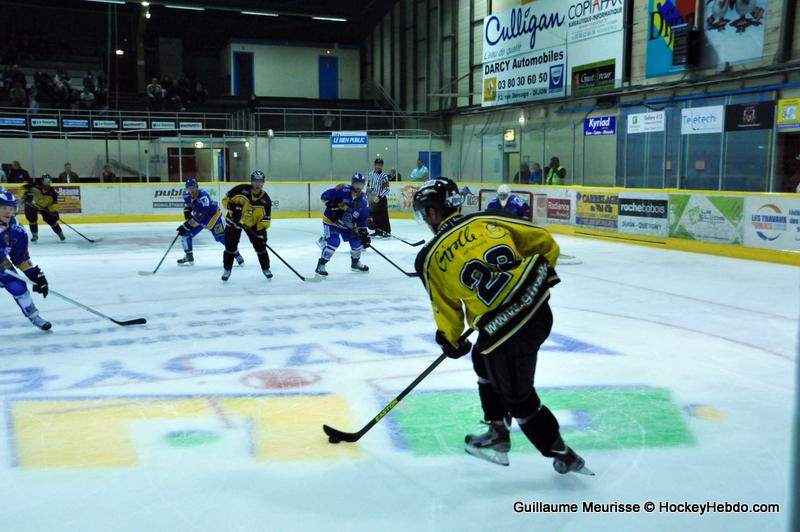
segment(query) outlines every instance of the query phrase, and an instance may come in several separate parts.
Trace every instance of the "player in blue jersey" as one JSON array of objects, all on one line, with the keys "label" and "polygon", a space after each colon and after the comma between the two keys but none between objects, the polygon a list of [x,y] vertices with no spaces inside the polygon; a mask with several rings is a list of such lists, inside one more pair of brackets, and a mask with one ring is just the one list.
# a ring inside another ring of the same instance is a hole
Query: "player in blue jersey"
[{"label": "player in blue jersey", "polygon": [[28,237],[24,229],[14,218],[17,208],[17,203],[12,193],[0,190],[0,251],[0,287],[5,288],[13,297],[25,316],[36,326],[43,330],[48,330],[52,327],[49,322],[40,317],[39,312],[34,304],[26,283],[5,272],[9,271],[15,272],[15,266],[34,283],[33,291],[40,293],[46,298],[48,291],[48,284],[45,276],[38,267],[32,264],[28,250]]},{"label": "player in blue jersey", "polygon": [[511,193],[509,185],[499,185],[497,193],[497,197],[488,204],[485,211],[498,211],[514,217],[523,219],[530,220],[530,206],[520,196]]},{"label": "player in blue jersey", "polygon": [[[212,199],[206,191],[199,188],[196,178],[190,178],[186,181],[183,199],[185,204],[184,209],[185,222],[176,230],[181,235],[185,256],[177,261],[180,266],[190,266],[194,265],[193,248],[193,238],[199,234],[204,228],[210,230],[215,240],[224,246],[225,242],[225,223],[218,203]],[[237,263],[243,266],[244,260],[237,249],[235,256]]]},{"label": "player in blue jersey", "polygon": [[316,273],[321,276],[328,276],[325,266],[330,260],[343,239],[349,243],[351,250],[351,270],[359,272],[366,272],[370,269],[359,261],[364,248],[369,247],[370,239],[367,227],[367,221],[369,217],[369,208],[366,195],[363,191],[365,183],[365,177],[360,173],[356,173],[352,176],[350,185],[341,184],[324,192],[320,199],[325,203],[325,210],[323,216],[323,223],[324,235],[319,242],[322,249],[322,253],[317,265]]}]

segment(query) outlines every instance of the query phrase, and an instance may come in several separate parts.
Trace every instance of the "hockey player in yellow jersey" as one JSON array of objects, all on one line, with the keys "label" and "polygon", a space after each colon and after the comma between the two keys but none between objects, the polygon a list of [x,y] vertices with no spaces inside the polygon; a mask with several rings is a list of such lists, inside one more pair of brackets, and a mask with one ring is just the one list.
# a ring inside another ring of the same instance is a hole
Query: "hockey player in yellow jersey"
[{"label": "hockey player in yellow jersey", "polygon": [[[478,377],[479,394],[488,431],[484,434],[466,435],[464,448],[468,453],[501,465],[509,465],[511,416],[515,418],[522,431],[542,455],[553,458],[553,467],[560,473],[575,472],[592,475],[580,457],[561,438],[558,421],[549,409],[542,404],[533,385],[538,349],[550,333],[553,317],[548,302],[550,289],[559,282],[555,269],[560,249],[548,231],[527,221],[495,213],[478,213],[462,216],[459,211],[463,199],[455,183],[446,177],[425,182],[415,194],[413,205],[416,217],[434,231],[434,237],[419,253],[414,266],[430,296],[437,328],[436,339],[450,358],[458,358],[472,352],[473,366]],[[474,348],[468,340],[459,341],[465,321],[480,333]]]},{"label": "hockey player in yellow jersey", "polygon": [[36,178],[23,186],[24,213],[29,225],[29,229],[31,233],[31,241],[35,243],[38,239],[38,216],[41,215],[45,223],[49,225],[62,242],[66,239],[62,229],[59,225],[58,194],[52,186],[52,177],[48,174],[43,174],[40,178]]},{"label": "hockey player in yellow jersey", "polygon": [[242,231],[246,233],[256,252],[263,274],[267,279],[271,279],[273,275],[270,270],[270,260],[267,251],[267,231],[271,224],[271,199],[263,188],[265,181],[265,176],[263,172],[257,170],[251,173],[251,183],[239,185],[228,191],[222,200],[222,204],[228,211],[226,218],[225,239],[225,249],[223,257],[223,270],[222,281],[228,281],[232,272],[233,261],[238,251],[238,246]]}]

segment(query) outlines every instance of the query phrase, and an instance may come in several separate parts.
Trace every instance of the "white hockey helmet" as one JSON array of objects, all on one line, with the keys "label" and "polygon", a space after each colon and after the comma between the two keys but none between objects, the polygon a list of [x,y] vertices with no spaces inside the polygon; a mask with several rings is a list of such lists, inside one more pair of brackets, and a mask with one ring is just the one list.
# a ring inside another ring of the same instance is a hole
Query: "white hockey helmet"
[{"label": "white hockey helmet", "polygon": [[511,190],[509,186],[505,184],[498,186],[497,197],[502,207],[504,207],[508,201],[511,193]]}]

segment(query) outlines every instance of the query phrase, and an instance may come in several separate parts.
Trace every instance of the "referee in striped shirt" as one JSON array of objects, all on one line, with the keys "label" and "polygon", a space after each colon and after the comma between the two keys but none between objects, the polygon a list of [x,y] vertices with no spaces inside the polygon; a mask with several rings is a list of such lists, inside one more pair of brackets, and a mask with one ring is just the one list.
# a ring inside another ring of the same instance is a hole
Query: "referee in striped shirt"
[{"label": "referee in striped shirt", "polygon": [[374,230],[371,236],[388,238],[391,231],[388,210],[389,176],[383,170],[384,161],[381,157],[377,157],[374,161],[374,170],[368,174],[367,183],[367,193],[370,203],[370,212],[372,223],[370,228]]}]

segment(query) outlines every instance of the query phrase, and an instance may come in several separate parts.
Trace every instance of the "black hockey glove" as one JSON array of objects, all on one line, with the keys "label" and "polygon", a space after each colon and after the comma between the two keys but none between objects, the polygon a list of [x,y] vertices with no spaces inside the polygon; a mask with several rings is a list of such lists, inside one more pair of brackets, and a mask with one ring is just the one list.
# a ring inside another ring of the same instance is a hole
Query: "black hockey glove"
[{"label": "black hockey glove", "polygon": [[267,231],[266,229],[262,229],[255,232],[255,235],[266,242],[268,239],[267,235]]},{"label": "black hockey glove", "polygon": [[50,213],[53,218],[54,222],[56,222],[60,220],[60,216],[58,212],[56,211]]},{"label": "black hockey glove", "polygon": [[42,296],[46,298],[49,292],[48,288],[48,284],[47,280],[45,276],[37,266],[23,273],[34,283],[33,291],[42,294]]},{"label": "black hockey glove", "polygon": [[28,203],[32,205],[33,198],[33,194],[30,192],[28,192],[23,195],[23,199],[25,203]]},{"label": "black hockey glove", "polygon": [[436,341],[442,348],[443,353],[448,357],[453,359],[457,359],[462,357],[469,353],[472,349],[472,343],[468,340],[461,341],[457,346],[453,346],[441,330],[437,330],[435,338]]},{"label": "black hockey glove", "polygon": [[344,214],[346,210],[346,205],[342,203],[336,204],[332,203],[328,203],[327,207],[328,206],[331,218],[334,221],[339,221]]},{"label": "black hockey glove", "polygon": [[187,207],[185,207],[183,211],[184,217],[187,222],[192,216],[192,212],[191,208]]},{"label": "black hockey glove", "polygon": [[229,206],[229,213],[233,221],[238,225],[241,220],[243,211],[243,205],[239,204],[234,204]]},{"label": "black hockey glove", "polygon": [[363,246],[365,249],[370,247],[371,241],[367,228],[363,227],[358,227],[358,234]]},{"label": "black hockey glove", "polygon": [[189,234],[192,227],[191,226],[188,221],[178,226],[177,231],[181,236],[185,236]]}]

